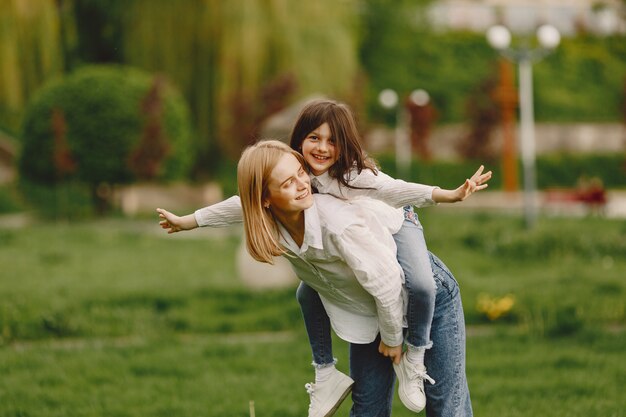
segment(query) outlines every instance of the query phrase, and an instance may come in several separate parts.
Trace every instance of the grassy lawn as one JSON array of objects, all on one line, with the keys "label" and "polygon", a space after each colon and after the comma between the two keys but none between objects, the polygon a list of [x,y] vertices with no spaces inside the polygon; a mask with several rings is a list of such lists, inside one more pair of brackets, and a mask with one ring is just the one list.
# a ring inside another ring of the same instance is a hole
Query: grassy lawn
[{"label": "grassy lawn", "polygon": [[[305,416],[308,398],[302,385],[313,377],[308,346],[293,288],[262,292],[246,289],[235,276],[234,255],[240,241],[240,229],[204,230],[169,236],[160,230],[155,221],[112,220],[71,224],[38,224],[19,229],[0,229],[0,417],[60,416],[248,416],[249,401],[254,399],[257,416]],[[468,328],[468,376],[476,416],[626,416],[626,404],[622,392],[626,382],[626,278],[626,225],[623,220],[542,218],[534,230],[525,231],[519,218],[445,209],[431,209],[420,212],[430,249],[446,262],[461,285]],[[501,307],[495,320],[487,319],[481,300],[497,301],[505,296],[514,301],[510,310]],[[341,370],[348,370],[347,345],[335,339],[335,351]],[[396,400],[394,416],[413,416]],[[348,416],[348,400],[336,415]]]}]

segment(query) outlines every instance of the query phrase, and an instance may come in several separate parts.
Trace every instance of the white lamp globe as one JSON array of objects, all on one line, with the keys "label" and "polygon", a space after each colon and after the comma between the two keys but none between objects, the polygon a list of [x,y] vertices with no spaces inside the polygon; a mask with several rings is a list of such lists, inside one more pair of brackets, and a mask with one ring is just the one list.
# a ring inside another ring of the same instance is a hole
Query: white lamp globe
[{"label": "white lamp globe", "polygon": [[427,105],[430,100],[429,94],[424,90],[422,89],[418,89],[413,91],[410,95],[410,100],[414,103],[419,106],[423,106]]},{"label": "white lamp globe", "polygon": [[396,106],[398,102],[398,94],[394,90],[390,89],[385,89],[380,92],[378,99],[381,105],[386,109],[390,109]]},{"label": "white lamp globe", "polygon": [[537,37],[541,46],[547,49],[554,49],[559,45],[561,37],[559,31],[553,26],[545,24],[539,27],[537,31]]},{"label": "white lamp globe", "polygon": [[486,35],[488,43],[494,48],[500,50],[508,48],[511,42],[511,34],[509,30],[505,26],[501,25],[496,25],[489,28]]}]

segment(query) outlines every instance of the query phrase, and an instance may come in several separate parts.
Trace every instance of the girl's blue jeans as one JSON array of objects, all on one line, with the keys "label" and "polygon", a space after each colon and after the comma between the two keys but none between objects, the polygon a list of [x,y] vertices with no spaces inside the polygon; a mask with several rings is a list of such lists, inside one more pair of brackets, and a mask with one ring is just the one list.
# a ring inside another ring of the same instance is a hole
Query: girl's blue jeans
[{"label": "girl's blue jeans", "polygon": [[[427,417],[442,417],[453,416],[468,417],[472,416],[472,408],[465,370],[465,330],[463,310],[458,284],[444,263],[429,252],[429,260],[436,288],[435,305],[431,329],[432,348],[426,351],[425,362],[429,374],[437,383],[424,385],[427,399],[426,412]],[[391,405],[395,380],[391,361],[378,353],[378,340],[366,345],[350,344],[350,373],[355,382],[353,389],[351,416],[368,417],[379,416],[383,417],[391,415]],[[297,291],[297,297],[301,306],[313,353],[314,364],[321,366],[333,363],[330,323],[318,293],[302,282]]]},{"label": "girl's blue jeans", "polygon": [[408,302],[406,310],[407,332],[405,339],[406,343],[415,347],[431,348],[432,344],[430,336],[433,316],[435,305],[436,288],[430,261],[422,227],[416,214],[411,207],[405,207],[405,219],[399,231],[393,235],[397,248],[397,259],[404,272],[405,278],[405,287],[408,297]]}]

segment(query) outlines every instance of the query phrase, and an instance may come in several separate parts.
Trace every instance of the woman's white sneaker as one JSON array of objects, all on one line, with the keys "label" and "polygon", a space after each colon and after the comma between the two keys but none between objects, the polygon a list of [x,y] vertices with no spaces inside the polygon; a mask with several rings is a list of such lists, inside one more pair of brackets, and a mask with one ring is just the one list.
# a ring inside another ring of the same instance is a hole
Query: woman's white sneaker
[{"label": "woman's white sneaker", "polygon": [[354,383],[350,377],[335,369],[329,377],[322,382],[314,383],[307,383],[305,387],[310,397],[310,401],[308,417],[329,417],[333,415],[350,392]]}]

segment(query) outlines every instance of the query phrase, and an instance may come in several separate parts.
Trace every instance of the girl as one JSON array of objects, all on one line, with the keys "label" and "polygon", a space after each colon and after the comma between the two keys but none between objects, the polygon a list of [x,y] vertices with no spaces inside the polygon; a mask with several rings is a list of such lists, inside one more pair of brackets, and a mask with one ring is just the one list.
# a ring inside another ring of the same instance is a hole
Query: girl
[{"label": "girl", "polygon": [[[474,192],[486,188],[492,172],[483,173],[482,165],[471,178],[455,190],[444,190],[437,187],[416,184],[394,179],[379,171],[373,161],[367,157],[361,146],[355,120],[347,105],[328,100],[310,102],[301,112],[292,131],[290,143],[291,148],[301,153],[312,176],[311,182],[318,192],[329,194],[342,199],[352,199],[365,196],[380,200],[394,207],[405,207],[405,221],[393,236],[397,246],[397,259],[404,271],[406,291],[408,295],[406,355],[396,357],[395,363],[399,381],[399,395],[404,405],[411,410],[417,412],[424,408],[425,400],[423,378],[432,381],[428,376],[424,364],[424,351],[432,346],[430,334],[434,311],[436,287],[422,228],[411,206],[423,207],[441,202],[451,202],[462,201]],[[333,356],[328,320],[324,311],[318,311],[312,306],[319,305],[319,295],[303,282],[298,289],[297,294],[312,347],[317,387],[330,382],[338,373]],[[192,215],[178,217],[163,211],[161,225],[171,233],[195,228],[199,225],[216,227],[241,222],[241,205],[238,197],[233,197],[220,203],[197,211]]]},{"label": "girl", "polygon": [[[250,147],[243,153],[238,166],[238,184],[243,212],[247,249],[260,262],[272,262],[274,256],[285,255],[300,278],[317,291],[337,335],[350,343],[350,369],[354,380],[352,416],[390,416],[393,390],[393,372],[390,361],[385,361],[383,355],[396,358],[401,354],[403,304],[402,271],[395,259],[395,244],[390,235],[401,227],[403,215],[385,204],[368,199],[352,205],[328,195],[312,194],[309,177],[304,170],[302,157],[283,143],[276,141],[264,141]],[[437,290],[433,335],[438,343],[430,352],[429,359],[441,382],[437,390],[429,389],[428,415],[472,415],[464,368],[464,323],[458,288],[454,279],[442,263],[431,255]],[[331,416],[335,409],[325,411],[315,410],[320,389],[317,385],[308,385],[312,405],[309,416]],[[345,397],[347,390],[334,389]]]}]

